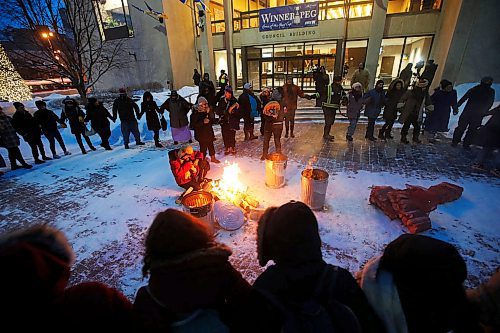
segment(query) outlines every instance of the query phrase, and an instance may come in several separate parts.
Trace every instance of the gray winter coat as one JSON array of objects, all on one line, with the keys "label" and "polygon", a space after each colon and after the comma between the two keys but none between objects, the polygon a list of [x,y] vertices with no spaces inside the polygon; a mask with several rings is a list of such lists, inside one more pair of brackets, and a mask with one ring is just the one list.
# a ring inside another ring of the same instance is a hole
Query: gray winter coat
[{"label": "gray winter coat", "polygon": [[351,90],[348,94],[347,116],[350,119],[357,118],[360,116],[361,108],[362,110],[364,100],[362,95],[359,97],[357,101],[356,100]]},{"label": "gray winter coat", "polygon": [[401,99],[401,102],[404,103],[404,106],[398,121],[403,124],[411,115],[417,114],[419,122],[422,122],[423,112],[425,107],[432,105],[431,99],[427,89],[426,89],[422,98],[417,98],[415,94],[417,87],[414,87],[413,90],[409,90],[405,93]]},{"label": "gray winter coat", "polygon": [[162,104],[160,108],[160,112],[163,112],[163,110],[167,110],[170,114],[170,126],[173,128],[180,128],[184,127],[188,125],[188,121],[187,114],[190,112],[191,104],[186,101],[183,97],[179,96],[176,100],[169,98]]}]

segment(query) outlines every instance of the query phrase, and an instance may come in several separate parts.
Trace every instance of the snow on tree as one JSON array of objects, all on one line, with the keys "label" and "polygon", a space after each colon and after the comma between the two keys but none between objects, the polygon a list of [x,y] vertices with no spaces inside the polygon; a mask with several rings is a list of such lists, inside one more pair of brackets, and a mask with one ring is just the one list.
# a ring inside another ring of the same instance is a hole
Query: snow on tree
[{"label": "snow on tree", "polygon": [[0,45],[0,100],[5,100],[10,102],[15,101],[23,101],[30,100],[32,97],[30,90],[12,64],[7,55],[1,44]]}]

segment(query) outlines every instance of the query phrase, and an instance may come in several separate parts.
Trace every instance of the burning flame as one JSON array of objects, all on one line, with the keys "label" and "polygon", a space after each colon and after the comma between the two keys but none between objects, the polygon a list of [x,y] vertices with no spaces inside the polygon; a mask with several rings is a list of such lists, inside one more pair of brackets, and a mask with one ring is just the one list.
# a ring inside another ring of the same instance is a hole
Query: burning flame
[{"label": "burning flame", "polygon": [[246,186],[241,183],[239,179],[239,175],[241,171],[237,163],[227,163],[228,165],[224,167],[222,178],[218,181],[212,181],[212,191],[216,192],[219,197],[232,202],[237,198],[238,194],[242,193],[246,191]]}]

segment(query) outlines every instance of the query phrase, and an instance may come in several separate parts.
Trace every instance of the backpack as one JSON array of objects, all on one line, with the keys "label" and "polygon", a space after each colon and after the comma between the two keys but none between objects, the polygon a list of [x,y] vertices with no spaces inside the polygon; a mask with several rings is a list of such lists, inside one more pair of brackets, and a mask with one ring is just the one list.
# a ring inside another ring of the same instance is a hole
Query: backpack
[{"label": "backpack", "polygon": [[[318,281],[316,288],[312,297],[303,303],[282,302],[275,296],[267,291],[259,289],[258,290],[276,309],[280,311],[284,319],[281,332],[286,333],[313,333],[318,332],[325,333],[329,332],[334,333],[354,333],[361,332],[361,326],[356,316],[349,307],[332,298],[332,293],[336,282],[338,271],[338,267],[330,265],[326,265]],[[321,296],[327,294],[326,298]]]},{"label": "backpack", "polygon": [[228,327],[221,321],[218,311],[214,309],[198,309],[182,320],[171,323],[171,332],[174,333],[229,333],[230,331]]}]

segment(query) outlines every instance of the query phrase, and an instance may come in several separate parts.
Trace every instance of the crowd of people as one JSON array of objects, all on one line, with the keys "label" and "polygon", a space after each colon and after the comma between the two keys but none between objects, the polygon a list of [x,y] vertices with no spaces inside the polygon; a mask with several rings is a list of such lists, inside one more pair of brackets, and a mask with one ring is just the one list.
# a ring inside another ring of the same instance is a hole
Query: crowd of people
[{"label": "crowd of people", "polygon": [[99,329],[118,331],[159,332],[350,332],[435,332],[478,333],[499,330],[500,272],[495,273],[488,281],[476,288],[466,290],[467,267],[457,248],[443,241],[422,235],[404,234],[389,243],[382,252],[370,260],[354,275],[344,268],[326,263],[323,258],[317,218],[305,203],[291,201],[281,206],[268,208],[258,222],[256,244],[258,263],[265,269],[251,285],[229,261],[232,251],[227,245],[217,242],[206,223],[188,214],[172,209],[158,213],[145,234],[142,274],[146,284],[138,289],[131,302],[121,292],[102,283],[88,281],[69,284],[75,256],[64,234],[46,224],[0,236],[0,263],[6,272],[0,276],[0,286],[5,306],[2,314],[19,330],[33,329],[57,331],[76,329],[84,331]]},{"label": "crowd of people", "polygon": [[[82,136],[90,150],[96,150],[89,138],[89,132],[96,132],[101,138],[101,146],[107,150],[112,149],[109,143],[110,131],[110,121],[120,120],[124,146],[128,150],[130,133],[134,136],[136,145],[142,145],[138,122],[145,113],[148,130],[154,132],[155,147],[162,148],[159,138],[160,129],[167,130],[167,122],[163,114],[168,111],[174,145],[181,143],[192,143],[192,130],[200,146],[200,152],[214,163],[219,163],[214,146],[215,137],[213,126],[220,125],[225,155],[236,155],[236,134],[243,120],[244,141],[255,140],[255,118],[260,117],[260,133],[263,139],[261,160],[265,160],[269,153],[270,140],[274,136],[275,152],[281,153],[283,130],[285,139],[295,137],[295,120],[298,98],[316,99],[316,104],[322,107],[324,118],[323,140],[333,142],[336,138],[330,134],[337,115],[344,106],[349,123],[345,137],[348,142],[352,141],[362,112],[368,118],[364,139],[372,141],[393,139],[392,130],[396,121],[402,124],[400,139],[401,144],[410,144],[408,137],[412,126],[411,142],[415,144],[421,143],[422,126],[428,142],[433,143],[437,142],[437,133],[448,131],[451,111],[456,115],[460,106],[467,101],[453,135],[452,146],[457,146],[461,141],[465,150],[470,150],[471,144],[482,145],[483,149],[474,167],[484,169],[494,150],[500,147],[498,115],[492,117],[487,125],[480,128],[483,117],[495,114],[496,109],[490,110],[494,100],[495,93],[491,86],[494,80],[490,77],[484,77],[479,85],[471,89],[458,101],[456,91],[450,81],[443,79],[431,95],[429,86],[434,77],[437,65],[430,59],[426,65],[417,64],[413,73],[413,64],[409,64],[384,92],[384,80],[377,80],[373,89],[369,89],[370,74],[361,63],[352,78],[351,90],[344,90],[342,76],[334,76],[331,84],[323,66],[315,72],[316,94],[306,94],[289,76],[284,85],[275,89],[264,87],[259,95],[255,94],[251,83],[245,83],[241,94],[236,99],[227,74],[222,69],[216,85],[211,81],[208,73],[201,74],[195,69],[193,79],[199,90],[197,100],[194,105],[183,98],[174,90],[164,103],[158,106],[150,92],[145,91],[140,108],[128,95],[124,88],[120,89],[118,98],[114,101],[111,114],[97,98],[89,98],[85,113],[74,99],[68,97],[63,101],[64,107],[60,118],[41,101],[36,102],[37,110],[33,116],[18,102],[14,103],[16,111],[11,119],[0,112],[3,125],[0,129],[1,144],[8,149],[12,169],[31,167],[22,158],[16,133],[22,136],[32,149],[35,164],[40,164],[51,158],[47,156],[41,138],[42,133],[49,140],[52,158],[59,158],[56,149],[55,140],[59,143],[64,154],[69,154],[57,126],[64,126],[67,121],[83,154],[88,153],[82,142]],[[492,173],[500,176],[500,157],[496,157]],[[375,134],[376,121],[381,114],[385,122]]]}]

